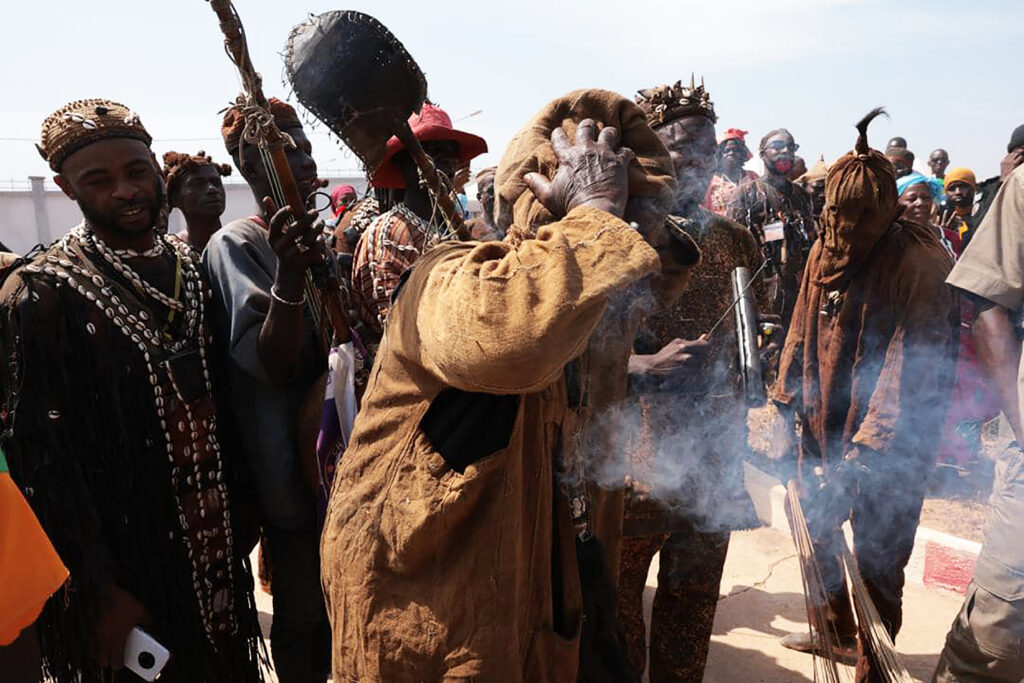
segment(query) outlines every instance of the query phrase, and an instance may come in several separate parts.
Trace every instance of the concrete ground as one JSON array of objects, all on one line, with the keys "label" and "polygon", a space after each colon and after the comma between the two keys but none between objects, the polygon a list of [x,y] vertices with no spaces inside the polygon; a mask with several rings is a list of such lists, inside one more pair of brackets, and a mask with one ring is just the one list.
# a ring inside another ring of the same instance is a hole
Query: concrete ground
[{"label": "concrete ground", "polygon": [[[785,649],[778,640],[788,633],[806,629],[806,613],[796,552],[791,539],[786,533],[767,527],[760,530],[733,533],[726,563],[710,652],[704,680],[713,683],[785,683],[814,680],[812,657]],[[961,605],[962,595],[909,584],[904,593],[904,624],[895,644],[909,670],[917,680],[928,681],[943,645],[946,633]],[[649,574],[645,601],[648,613],[657,583],[657,561],[656,557]],[[853,668],[845,667],[851,676]]]}]

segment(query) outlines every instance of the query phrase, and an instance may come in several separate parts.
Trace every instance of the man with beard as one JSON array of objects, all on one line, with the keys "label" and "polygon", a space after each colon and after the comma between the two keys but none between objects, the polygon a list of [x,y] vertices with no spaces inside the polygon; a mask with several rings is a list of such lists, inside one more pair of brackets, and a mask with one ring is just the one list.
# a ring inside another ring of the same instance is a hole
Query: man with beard
[{"label": "man with beard", "polygon": [[810,245],[815,235],[813,222],[805,191],[788,178],[798,146],[788,130],[781,128],[769,132],[762,138],[759,149],[766,173],[762,178],[742,182],[729,205],[728,217],[751,230],[769,261],[767,276],[772,290],[772,312],[781,316],[784,324],[788,324],[799,287],[801,275]]},{"label": "man with beard", "polygon": [[[46,119],[39,148],[67,197],[77,201],[86,220],[51,246],[25,260],[0,288],[0,343],[9,362],[3,364],[3,445],[11,471],[71,574],[67,589],[48,601],[38,626],[46,675],[60,682],[110,680],[111,670],[122,670],[129,632],[141,627],[172,654],[160,680],[168,681],[253,681],[259,679],[259,632],[246,556],[250,545],[232,525],[241,521],[239,501],[234,498],[237,466],[230,451],[222,447],[214,382],[217,375],[208,324],[208,288],[190,248],[153,230],[163,203],[162,182],[149,145],[152,140],[135,113],[117,102],[94,99],[69,103]],[[129,680],[124,672],[114,672],[116,680]]]},{"label": "man with beard", "polygon": [[945,172],[949,164],[949,156],[947,151],[940,147],[929,154],[928,165],[934,178],[941,180],[945,180]]},{"label": "man with beard", "polygon": [[[315,497],[302,475],[301,460],[313,453],[299,453],[298,416],[304,399],[328,366],[303,292],[307,268],[321,261],[321,253],[304,245],[322,232],[314,210],[292,222],[290,209],[273,207],[271,181],[258,149],[243,140],[244,114],[235,106],[224,114],[222,133],[226,147],[262,210],[261,214],[231,222],[213,235],[202,257],[209,274],[228,360],[233,415],[256,490],[264,541],[263,546],[272,569],[274,616],[270,639],[275,669],[282,683],[324,681],[329,673],[330,632],[319,582],[319,557]],[[288,161],[301,193],[307,197],[318,188],[316,163],[311,156],[311,145],[292,106],[272,97],[269,102],[275,124],[291,141],[286,148]]]},{"label": "man with beard", "polygon": [[753,180],[758,177],[756,173],[743,168],[744,164],[752,158],[752,154],[745,143],[745,137],[749,132],[734,128],[730,128],[719,138],[716,152],[717,160],[717,170],[710,181],[702,206],[717,214],[726,215],[729,203],[735,191],[744,180]]},{"label": "man with beard", "polygon": [[336,676],[368,681],[453,680],[572,681],[581,667],[588,680],[609,680],[594,673],[617,665],[613,579],[600,554],[606,526],[622,529],[621,507],[592,502],[582,478],[588,425],[605,427],[599,412],[624,398],[630,337],[619,332],[638,316],[639,289],[672,298],[678,295],[679,277],[697,257],[693,241],[667,229],[664,220],[675,183],[668,154],[635,104],[607,91],[574,91],[546,106],[513,138],[496,173],[497,223],[509,230],[504,242],[444,242],[420,257],[398,292],[353,437],[340,467],[324,533],[324,587],[331,605]]},{"label": "man with beard", "polygon": [[[856,148],[836,161],[827,173],[823,236],[813,245],[771,396],[790,425],[798,415],[802,424],[797,479],[817,562],[827,595],[806,597],[831,614],[830,624],[810,624],[812,630],[831,628],[840,638],[841,657],[853,656],[854,635],[858,633],[857,681],[887,681],[868,643],[865,624],[856,624],[838,557],[844,540],[841,525],[849,519],[853,529],[853,555],[884,626],[894,640],[901,626],[904,567],[909,560],[929,474],[935,461],[937,443],[953,380],[958,319],[954,296],[943,282],[953,263],[933,229],[902,219],[892,164],[867,144],[867,127],[880,108],[859,121]],[[784,637],[783,646],[812,652],[821,640],[805,631]]]},{"label": "man with beard", "polygon": [[[396,136],[388,141],[386,158],[371,176],[371,184],[376,188],[404,191],[401,199],[376,219],[361,237],[354,253],[352,271],[352,295],[361,320],[370,334],[368,344],[375,344],[383,333],[384,325],[391,303],[391,297],[403,274],[426,250],[440,240],[442,228],[440,212],[424,186],[420,183],[418,169],[411,156]],[[419,114],[414,114],[409,121],[410,128],[443,178],[453,179],[459,166],[486,152],[486,142],[480,137],[453,129],[450,117],[441,108],[425,103]]]},{"label": "man with beard", "polygon": [[201,254],[212,234],[221,228],[220,218],[226,207],[225,192],[221,178],[231,175],[231,167],[226,164],[216,164],[202,150],[195,155],[183,154],[171,151],[164,154],[164,173],[169,209],[179,208],[185,219],[187,228],[176,236],[188,243]]},{"label": "man with beard", "polygon": [[[742,481],[742,459],[746,449],[745,409],[738,374],[732,369],[735,347],[731,320],[709,340],[704,336],[731,304],[731,271],[742,266],[755,273],[763,260],[749,229],[700,207],[715,167],[715,111],[703,84],[692,89],[666,86],[641,91],[637,99],[653,128],[669,150],[677,181],[676,197],[670,220],[694,239],[701,251],[701,260],[690,273],[689,295],[644,320],[629,366],[633,391],[642,407],[645,434],[630,477],[637,482],[627,499],[619,585],[619,617],[626,634],[629,657],[638,677],[643,671],[647,656],[642,599],[651,560],[660,551],[660,569],[651,620],[650,655],[652,681],[702,681],[730,532],[758,524]],[[699,373],[705,381],[693,381]]]}]

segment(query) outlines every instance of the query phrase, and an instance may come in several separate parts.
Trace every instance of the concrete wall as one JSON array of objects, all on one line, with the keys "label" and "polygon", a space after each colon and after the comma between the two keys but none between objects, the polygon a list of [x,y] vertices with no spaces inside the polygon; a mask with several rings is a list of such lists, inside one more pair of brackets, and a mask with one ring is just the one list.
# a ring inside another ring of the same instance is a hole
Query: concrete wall
[{"label": "concrete wall", "polygon": [[[0,241],[15,253],[25,253],[37,243],[47,244],[64,234],[83,219],[76,203],[70,200],[50,182],[39,179],[30,179],[29,190],[0,191]],[[225,184],[226,208],[222,220],[225,224],[235,219],[251,215],[257,210],[248,185],[234,181]],[[340,183],[354,185],[361,194],[365,187],[365,178],[360,177],[329,177],[330,184],[325,191]],[[176,209],[170,216],[169,231],[174,234],[184,228],[184,218]],[[322,198],[318,205],[326,205],[328,199]]]}]

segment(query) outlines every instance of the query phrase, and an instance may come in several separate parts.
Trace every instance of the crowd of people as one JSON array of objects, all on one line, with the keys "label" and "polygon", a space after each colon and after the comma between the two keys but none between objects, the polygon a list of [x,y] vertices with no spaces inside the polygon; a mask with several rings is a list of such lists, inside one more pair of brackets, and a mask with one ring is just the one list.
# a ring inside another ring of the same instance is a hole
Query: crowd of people
[{"label": "crowd of people", "polygon": [[[333,188],[327,216],[275,205],[276,176],[250,134],[242,106],[227,109],[221,122],[225,164],[202,152],[152,156],[152,136],[133,109],[101,98],[71,102],[45,118],[38,148],[84,221],[52,244],[4,258],[0,291],[0,427],[0,580],[20,586],[0,597],[0,667],[5,681],[135,681],[125,662],[126,644],[140,628],[170,653],[161,681],[260,681],[271,664],[279,681],[549,680],[672,681],[702,681],[731,532],[759,525],[742,477],[749,407],[736,366],[732,272],[748,269],[762,321],[785,328],[785,344],[764,344],[767,392],[795,441],[789,473],[798,483],[826,593],[828,620],[783,639],[786,647],[856,662],[858,681],[888,680],[848,594],[839,561],[843,522],[853,524],[853,552],[881,621],[894,639],[902,622],[902,589],[929,475],[938,460],[965,468],[982,458],[981,426],[1002,412],[1022,437],[1012,365],[1019,361],[1018,315],[1024,295],[1024,125],[1014,130],[1000,175],[982,182],[938,148],[921,174],[903,137],[879,151],[869,145],[870,114],[859,123],[851,152],[807,166],[789,129],[769,130],[756,145],[764,174],[744,168],[753,157],[744,129],[716,130],[718,114],[705,84],[691,81],[640,89],[633,99],[602,90],[576,90],[542,107],[513,138],[497,166],[475,174],[479,214],[464,200],[472,161],[488,150],[482,137],[455,128],[443,108],[428,102],[408,120],[411,131],[456,199],[472,239],[457,239],[410,149],[394,136],[362,197],[349,185]],[[1024,574],[1017,539],[1024,455],[1014,441],[997,464],[993,521],[974,582],[940,659],[937,681],[1022,680]],[[335,271],[351,323],[357,415],[345,450],[332,451],[316,433],[334,349],[324,342],[309,292],[309,270]],[[272,97],[266,115],[287,139],[287,161],[302,196],[314,196],[323,183],[296,109]],[[223,224],[224,178],[235,168],[253,192],[254,215]],[[253,595],[257,580],[274,598],[269,654],[263,643]],[[659,552],[661,565],[648,634],[642,595],[651,561]],[[186,231],[166,235],[168,211],[183,213]],[[822,654],[823,629],[839,635],[837,651]],[[247,558],[258,544],[262,561],[254,571]]]}]

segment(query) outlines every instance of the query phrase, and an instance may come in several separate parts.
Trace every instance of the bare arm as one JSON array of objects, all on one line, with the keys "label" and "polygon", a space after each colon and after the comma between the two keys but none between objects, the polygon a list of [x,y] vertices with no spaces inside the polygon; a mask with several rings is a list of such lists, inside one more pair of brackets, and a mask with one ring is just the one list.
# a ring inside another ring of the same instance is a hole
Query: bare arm
[{"label": "bare arm", "polygon": [[629,375],[644,375],[665,376],[680,372],[687,373],[695,373],[700,370],[707,358],[708,352],[708,344],[706,334],[695,340],[674,339],[656,353],[647,355],[641,354],[633,354],[629,357],[628,366]]},{"label": "bare arm", "polygon": [[[291,209],[285,208],[274,213],[270,221],[269,241],[279,259],[268,312],[259,333],[257,346],[260,360],[271,384],[283,384],[292,376],[299,361],[303,337],[302,330],[304,305],[303,296],[306,269],[321,259],[318,249],[310,246],[319,230],[315,212],[310,212],[289,226],[287,222],[291,219]],[[270,214],[274,204],[267,197],[263,204]]]},{"label": "bare arm", "polygon": [[978,357],[985,370],[991,386],[997,396],[1001,410],[1009,422],[1018,443],[1023,443],[1017,388],[1017,373],[1011,370],[1018,368],[1021,354],[1021,345],[1016,336],[1010,312],[1001,306],[985,301],[981,305],[973,323],[973,330]]}]

